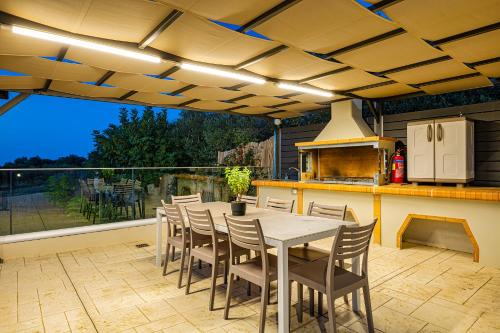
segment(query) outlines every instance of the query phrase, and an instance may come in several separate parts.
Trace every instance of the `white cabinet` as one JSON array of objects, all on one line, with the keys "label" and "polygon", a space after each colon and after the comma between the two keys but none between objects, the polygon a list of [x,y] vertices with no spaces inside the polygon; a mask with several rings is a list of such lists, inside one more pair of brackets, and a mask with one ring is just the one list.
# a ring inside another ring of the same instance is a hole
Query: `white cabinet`
[{"label": "white cabinet", "polygon": [[407,126],[408,174],[408,180],[418,179],[421,181],[434,181],[435,176],[434,159],[434,149],[435,149],[433,137],[434,129],[434,120],[429,121],[414,122]]},{"label": "white cabinet", "polygon": [[474,177],[474,123],[461,116],[460,118],[453,118],[414,122],[409,122],[407,126],[408,144],[408,177],[409,181],[420,181],[424,182],[431,181],[441,182],[464,183],[471,181]]}]

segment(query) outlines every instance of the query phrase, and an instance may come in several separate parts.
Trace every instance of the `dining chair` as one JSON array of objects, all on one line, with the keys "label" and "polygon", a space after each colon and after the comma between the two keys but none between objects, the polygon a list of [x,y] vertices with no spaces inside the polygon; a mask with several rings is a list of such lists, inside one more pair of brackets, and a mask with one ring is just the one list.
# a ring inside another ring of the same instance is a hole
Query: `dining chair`
[{"label": "dining chair", "polygon": [[242,195],[238,195],[238,197],[241,202],[245,202],[248,205],[255,207],[257,207],[258,203],[258,197],[256,196]]},{"label": "dining chair", "polygon": [[196,203],[202,203],[202,200],[201,193],[197,193],[192,195],[178,196],[171,195],[172,200],[172,204],[183,204],[181,205]]},{"label": "dining chair", "polygon": [[292,213],[293,210],[294,200],[284,200],[268,197],[267,197],[265,205],[264,209],[265,208],[284,212]]},{"label": "dining chair", "polygon": [[[327,299],[329,320],[328,325],[331,332],[336,332],[336,322],[334,301],[338,298],[354,292],[359,289],[363,290],[364,301],[366,309],[366,315],[369,332],[374,332],[373,318],[372,314],[368,276],[368,251],[371,238],[377,219],[374,219],[374,223],[364,226],[349,227],[342,225],[337,229],[329,257],[324,259],[303,263],[290,268],[289,273],[289,279],[291,282],[296,281],[298,284],[298,300],[297,304],[298,316],[298,321],[302,323],[302,299],[303,285],[307,286],[327,295]],[[361,275],[356,274],[334,264],[341,260],[353,259],[362,256]]]},{"label": "dining chair", "polygon": [[[307,214],[309,216],[313,216],[339,220],[344,220],[346,211],[347,205],[328,205],[318,204],[313,201],[309,203]],[[302,246],[293,247],[289,249],[289,256],[304,262],[309,262],[329,257],[330,251],[310,246],[307,242]],[[314,316],[314,310],[315,306],[314,297],[314,289],[308,287],[309,299],[309,311],[311,316]],[[318,317],[322,315],[323,305],[323,294],[318,291]],[[346,268],[343,260],[339,262],[339,267]],[[346,295],[344,298],[345,303],[348,303],[348,299]]]},{"label": "dining chair", "polygon": [[[259,219],[247,220],[230,217],[224,214],[228,228],[230,255],[229,278],[228,282],[224,315],[224,319],[228,320],[231,298],[235,276],[255,284],[259,286],[261,290],[261,305],[259,327],[259,332],[264,332],[267,306],[269,299],[270,282],[277,280],[277,260],[275,255],[267,253],[268,246],[265,243]],[[260,255],[243,262],[236,261],[235,251],[242,249],[253,250]]]},{"label": "dining chair", "polygon": [[[189,294],[192,274],[192,266],[195,258],[210,264],[212,269],[209,306],[209,310],[213,310],[216,282],[220,262],[224,262],[224,282],[226,285],[227,281],[229,250],[229,245],[227,240],[221,240],[215,228],[212,216],[209,210],[194,210],[186,207],[186,210],[190,225],[190,250],[188,266],[188,274],[186,288],[186,294]],[[245,249],[240,249],[233,252],[235,256],[246,254],[248,255],[249,251]],[[205,239],[208,235],[210,238],[208,244],[200,245],[200,239]]]},{"label": "dining chair", "polygon": [[[167,275],[167,268],[169,257],[170,248],[172,245],[172,255],[175,252],[176,247],[180,249],[181,253],[178,284],[178,288],[180,288],[182,283],[183,270],[185,265],[185,258],[187,250],[189,250],[191,240],[189,235],[190,229],[185,225],[180,206],[176,204],[166,204],[163,199],[161,201],[165,212],[167,223],[166,251],[165,255],[163,271],[163,276]],[[201,237],[196,241],[198,241],[197,245],[202,245],[211,241],[207,235],[205,238]],[[171,261],[175,260],[173,255]]]}]

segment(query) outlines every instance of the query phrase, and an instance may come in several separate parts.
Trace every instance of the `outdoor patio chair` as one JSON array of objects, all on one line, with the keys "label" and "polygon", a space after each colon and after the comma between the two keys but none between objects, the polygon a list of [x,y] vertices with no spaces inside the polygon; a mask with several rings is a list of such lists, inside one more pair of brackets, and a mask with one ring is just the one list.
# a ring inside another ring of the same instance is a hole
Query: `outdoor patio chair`
[{"label": "outdoor patio chair", "polygon": [[256,196],[242,195],[238,195],[240,201],[244,202],[248,205],[255,207],[257,207],[258,203],[258,197]]},{"label": "outdoor patio chair", "polygon": [[[175,247],[180,248],[181,253],[178,284],[178,288],[181,288],[183,272],[185,262],[186,250],[189,249],[191,240],[190,235],[190,229],[185,225],[180,206],[178,205],[166,204],[163,199],[161,202],[165,211],[167,222],[167,227],[166,250],[163,271],[163,276],[167,275],[167,269],[170,247],[172,247],[172,262],[174,259]],[[197,245],[202,245],[205,243],[210,243],[211,239],[210,235],[205,237],[199,237]]]},{"label": "outdoor patio chair", "polygon": [[266,201],[265,206],[264,208],[290,213],[292,213],[293,210],[294,200],[284,200],[273,198],[267,197]]},{"label": "outdoor patio chair", "polygon": [[[216,282],[220,262],[224,262],[224,284],[227,284],[227,280],[229,253],[229,245],[227,240],[220,240],[220,234],[216,231],[211,214],[209,210],[193,210],[186,207],[186,210],[190,225],[190,250],[188,266],[188,274],[186,288],[186,294],[189,294],[191,282],[193,262],[195,258],[210,264],[212,268],[209,307],[209,311],[213,310]],[[233,252],[234,256],[249,255],[249,251],[245,249],[240,249]],[[208,236],[212,237],[208,244],[199,246],[200,239],[204,239]]]},{"label": "outdoor patio chair", "polygon": [[[313,201],[309,203],[307,215],[340,220],[345,220],[346,205],[339,206],[333,205],[326,205],[318,204]],[[331,251],[329,251],[314,247],[310,247],[308,243],[306,243],[302,246],[293,247],[289,249],[289,255],[301,261],[306,262],[313,261],[329,257]],[[314,317],[314,289],[309,288],[309,304],[310,315]],[[322,315],[323,296],[322,292],[318,292],[318,317]],[[339,266],[345,269],[344,261],[340,261]],[[346,295],[344,299],[346,303],[348,303],[348,299]]]},{"label": "outdoor patio chair", "polygon": [[[277,280],[277,258],[272,254],[267,253],[268,246],[264,243],[264,238],[260,224],[258,219],[249,220],[237,219],[224,214],[228,227],[230,254],[229,278],[228,282],[224,315],[224,319],[228,320],[231,298],[235,276],[255,284],[259,286],[261,291],[261,303],[259,327],[259,332],[264,332],[267,306],[269,300],[270,282]],[[260,255],[240,263],[235,257],[236,251],[241,248],[254,251]]]},{"label": "outdoor patio chair", "polygon": [[195,193],[197,194],[181,196],[176,196],[172,195],[172,204],[180,204],[182,205],[194,203],[202,203],[202,198],[201,193]]},{"label": "outdoor patio chair", "polygon": [[[363,289],[363,293],[369,332],[374,332],[373,318],[372,314],[368,276],[368,253],[371,236],[377,220],[376,218],[373,223],[365,226],[359,226],[353,227],[341,226],[337,229],[329,258],[303,263],[290,268],[289,273],[289,279],[291,284],[295,280],[298,284],[298,300],[297,305],[298,317],[298,321],[302,323],[302,299],[303,285],[307,286],[327,295],[328,310],[329,320],[328,325],[331,332],[336,332],[335,299],[342,297],[359,289]],[[362,256],[361,275],[349,271],[336,265],[336,262],[355,258]]]}]

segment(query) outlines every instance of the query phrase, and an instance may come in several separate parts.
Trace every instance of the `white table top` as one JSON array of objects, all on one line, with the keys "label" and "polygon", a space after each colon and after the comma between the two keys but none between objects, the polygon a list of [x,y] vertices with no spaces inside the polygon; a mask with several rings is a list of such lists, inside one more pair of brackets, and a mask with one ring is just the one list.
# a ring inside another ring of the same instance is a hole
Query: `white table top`
[{"label": "white table top", "polygon": [[[291,246],[305,242],[332,236],[337,228],[341,225],[353,225],[353,222],[316,217],[291,214],[268,209],[258,208],[247,205],[245,216],[237,217],[243,219],[259,219],[265,239],[266,244],[276,246],[277,242],[292,243]],[[212,215],[216,228],[218,231],[227,233],[227,226],[222,213],[231,214],[230,203],[220,202],[209,202],[198,204],[189,204],[190,209],[200,210],[209,209]],[[164,212],[163,208],[159,206],[160,213]]]}]

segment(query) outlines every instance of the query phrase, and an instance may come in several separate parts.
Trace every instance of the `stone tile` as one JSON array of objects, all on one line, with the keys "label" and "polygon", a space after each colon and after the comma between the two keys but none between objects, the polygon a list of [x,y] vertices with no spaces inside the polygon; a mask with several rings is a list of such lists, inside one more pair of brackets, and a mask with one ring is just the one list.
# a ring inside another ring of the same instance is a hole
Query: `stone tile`
[{"label": "stone tile", "polygon": [[118,332],[138,326],[143,325],[149,322],[147,318],[135,307],[130,307],[128,308],[123,308],[116,311],[110,312],[100,315],[94,316],[92,319],[96,325],[99,332]]},{"label": "stone tile", "polygon": [[423,305],[414,312],[412,313],[412,317],[425,321],[437,326],[456,332],[466,332],[478,318],[464,313],[430,302]]},{"label": "stone tile", "polygon": [[418,319],[416,319],[385,307],[384,305],[373,312],[374,322],[375,328],[380,330],[386,333],[402,333],[417,332],[425,326],[426,322]]},{"label": "stone tile", "polygon": [[496,332],[496,333],[500,332],[500,313],[484,313],[473,325],[469,331],[469,332],[474,333],[490,333]]},{"label": "stone tile", "polygon": [[179,314],[175,314],[165,318],[151,322],[150,323],[134,327],[137,333],[151,333],[160,331],[171,327],[181,323],[185,322],[185,318]]},{"label": "stone tile", "polygon": [[167,333],[197,333],[201,332],[194,326],[188,322],[184,322],[162,330],[162,332]]},{"label": "stone tile", "polygon": [[67,321],[66,317],[64,313],[54,315],[46,316],[43,317],[43,324],[47,332],[60,333],[70,332],[70,328]]}]

